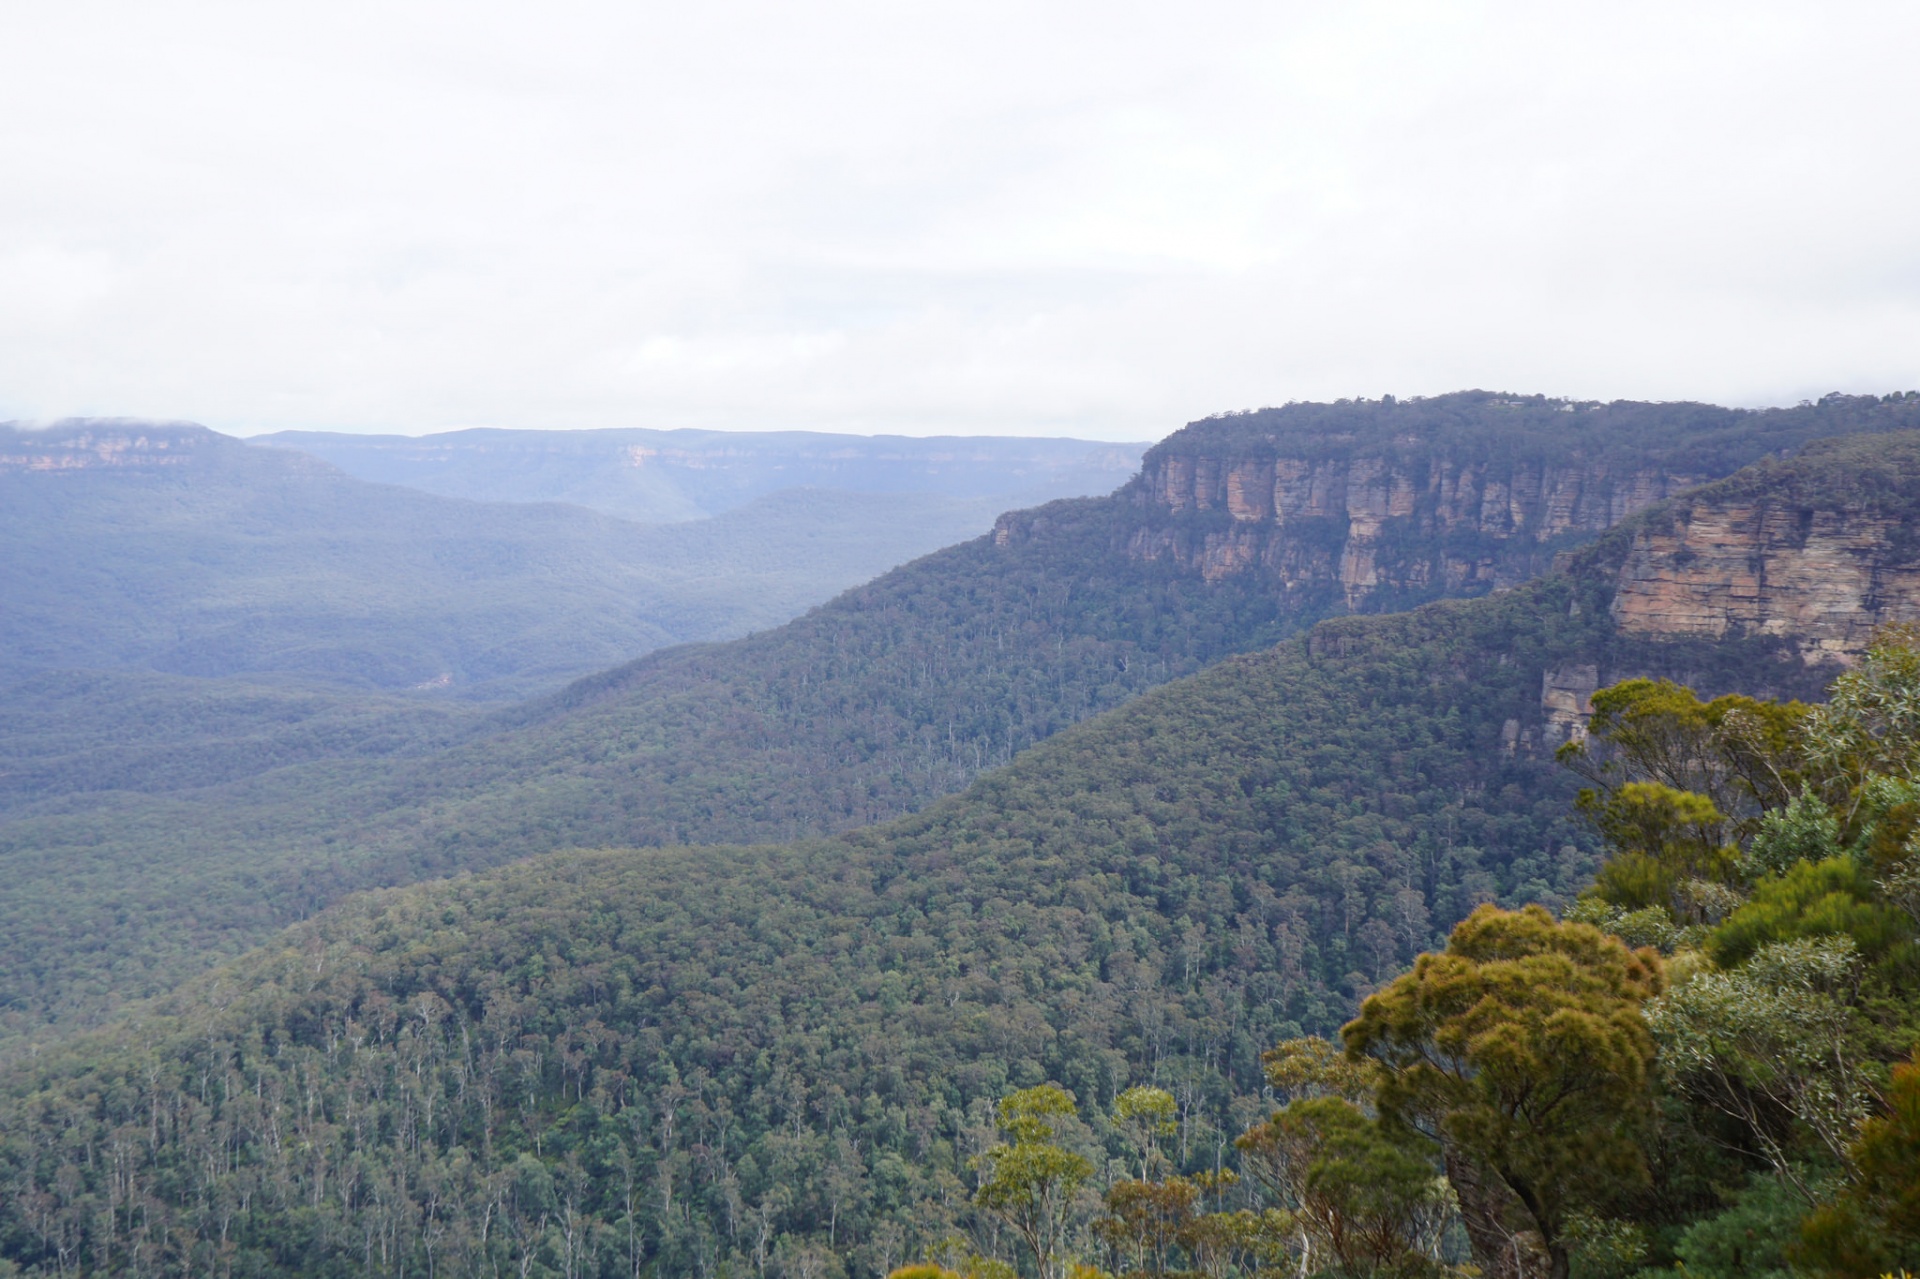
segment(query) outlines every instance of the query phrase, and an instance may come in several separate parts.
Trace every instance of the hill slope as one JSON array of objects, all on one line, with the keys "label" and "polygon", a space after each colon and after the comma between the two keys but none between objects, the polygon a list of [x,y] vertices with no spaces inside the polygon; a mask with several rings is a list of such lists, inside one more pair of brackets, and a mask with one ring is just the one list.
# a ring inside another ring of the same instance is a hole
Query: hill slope
[{"label": "hill slope", "polygon": [[[1062,502],[1004,519],[995,535],[928,556],[777,630],[732,643],[664,651],[513,711],[449,747],[392,758],[310,762],[225,785],[155,796],[117,791],[18,808],[0,828],[0,921],[10,949],[1,957],[0,1022],[13,1035],[93,1016],[119,1000],[149,994],[358,888],[405,883],[566,846],[775,841],[844,830],[914,811],[1061,729],[1235,652],[1264,647],[1330,613],[1452,593],[1482,594],[1653,500],[1670,484],[1664,458],[1691,475],[1852,427],[1883,430],[1920,419],[1920,397],[1858,398],[1760,414],[1693,405],[1618,405],[1568,412],[1564,402],[1471,393],[1403,404],[1307,405],[1193,424],[1153,450],[1139,479],[1110,498]],[[1223,574],[1185,552],[1222,532],[1273,547]],[[1398,587],[1352,596],[1345,571],[1370,547],[1374,565],[1412,565]],[[1232,476],[1248,462],[1273,469],[1272,504],[1231,509]],[[1308,505],[1295,505],[1281,479],[1296,469],[1309,476]],[[1564,521],[1550,494],[1575,490],[1589,499]],[[1185,490],[1162,480],[1191,462]],[[90,921],[84,941],[57,919]]]},{"label": "hill slope", "polygon": [[[1568,688],[1640,673],[1807,695],[1830,673],[1819,636],[1771,625],[1819,592],[1806,567],[1850,553],[1890,589],[1873,598],[1887,619],[1920,616],[1920,435],[1823,445],[1644,514],[1546,580],[1479,601],[1436,604],[1407,615],[1336,620],[1265,653],[1234,658],[1054,737],[956,797],[888,827],[785,848],[577,853],[540,858],[493,874],[355,899],[129,1024],[13,1067],[0,1126],[12,1185],[0,1249],[49,1273],[63,1250],[113,1265],[189,1269],[224,1256],[239,1269],[318,1275],[349,1258],[379,1274],[434,1263],[462,1271],[519,1261],[594,1272],[693,1274],[817,1248],[855,1275],[879,1271],[951,1227],[986,1103],[1010,1086],[1057,1079],[1094,1110],[1131,1082],[1151,1078],[1181,1100],[1180,1158],[1199,1164],[1260,1105],[1257,1052],[1278,1035],[1332,1029],[1364,992],[1481,899],[1553,901],[1587,879],[1591,855],[1549,751],[1582,714]],[[1684,544],[1689,530],[1738,526],[1764,574],[1739,597]],[[1652,628],[1628,600],[1651,580],[1692,605],[1678,634]]]}]

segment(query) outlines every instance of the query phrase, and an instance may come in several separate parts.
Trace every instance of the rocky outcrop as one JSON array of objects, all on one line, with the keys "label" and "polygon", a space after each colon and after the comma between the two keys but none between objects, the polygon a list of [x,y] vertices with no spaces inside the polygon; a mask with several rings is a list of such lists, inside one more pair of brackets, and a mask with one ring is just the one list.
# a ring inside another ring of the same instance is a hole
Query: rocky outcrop
[{"label": "rocky outcrop", "polygon": [[1873,632],[1885,623],[1920,621],[1920,562],[1909,521],[1885,512],[1773,500],[1725,500],[1708,493],[1680,506],[1669,521],[1650,523],[1634,533],[1613,599],[1612,614],[1619,629],[1627,634],[1721,638],[1756,635],[1789,638],[1809,663],[1830,659],[1847,660],[1862,650]]},{"label": "rocky outcrop", "polygon": [[[1772,459],[1646,513],[1574,561],[1574,574],[1606,583],[1613,633],[1622,640],[1760,642],[1789,657],[1796,650],[1806,668],[1829,668],[1853,661],[1885,624],[1920,622],[1920,431],[1814,442],[1796,459]],[[1540,707],[1545,747],[1585,736],[1597,687],[1649,671],[1633,665],[1653,657],[1644,644],[1627,643],[1609,665],[1567,664],[1544,672]],[[1527,751],[1526,729],[1517,724],[1502,742],[1510,753]],[[1827,670],[1805,672],[1824,683]]]},{"label": "rocky outcrop", "polygon": [[1479,593],[1531,578],[1550,564],[1552,549],[1606,531],[1629,515],[1701,481],[1702,476],[1647,467],[1616,475],[1606,465],[1460,458],[1405,447],[1376,453],[1229,459],[1176,453],[1150,458],[1135,489],[1136,501],[1152,515],[1133,533],[1126,550],[1141,559],[1170,559],[1214,581],[1249,572],[1267,573],[1286,591],[1325,590],[1344,611],[1366,610],[1375,600],[1395,607],[1420,597]]},{"label": "rocky outcrop", "polygon": [[230,442],[198,426],[118,422],[109,419],[61,423],[41,431],[0,427],[0,474],[27,472],[76,472],[106,469],[152,468],[182,465],[208,449]]}]

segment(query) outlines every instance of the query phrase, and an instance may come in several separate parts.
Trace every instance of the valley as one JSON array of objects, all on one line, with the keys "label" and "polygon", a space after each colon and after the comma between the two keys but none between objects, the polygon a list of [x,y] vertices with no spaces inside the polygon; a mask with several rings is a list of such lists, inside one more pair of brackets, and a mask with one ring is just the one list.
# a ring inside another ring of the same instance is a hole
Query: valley
[{"label": "valley", "polygon": [[[1274,1104],[1325,1101],[1265,1054],[1279,1042],[1334,1035],[1425,952],[1469,950],[1505,908],[1536,904],[1661,947],[1636,962],[1678,975],[1772,889],[1761,871],[1716,871],[1720,906],[1628,885],[1620,866],[1685,857],[1697,814],[1649,836],[1585,817],[1562,750],[1621,743],[1618,768],[1641,766],[1612,686],[1668,679],[1701,695],[1815,701],[1862,668],[1904,697],[1898,647],[1869,657],[1875,637],[1920,619],[1912,533],[1920,516],[1920,397],[1857,398],[1755,413],[1688,405],[1591,405],[1470,393],[1420,402],[1307,405],[1199,421],[1155,447],[1119,492],[1004,514],[989,534],[918,560],[762,635],[664,650],[505,709],[369,699],[348,713],[282,685],[273,697],[206,702],[181,739],[215,742],[244,724],[269,765],[167,763],[165,724],[117,741],[109,701],[140,705],[147,675],[20,699],[6,720],[21,776],[1,835],[11,1062],[0,1075],[0,1172],[16,1190],[0,1221],[0,1253],[51,1274],[69,1252],[102,1269],[224,1266],[234,1273],[449,1272],[882,1274],[930,1250],[977,1279],[998,1275],[981,1209],[1008,1095],[1060,1085],[1080,1109],[1043,1139],[1096,1161],[1111,1247],[1132,1227],[1110,1194],[1141,1150],[1114,1107],[1130,1086],[1160,1091],[1171,1106],[1160,1195],[1240,1159],[1250,1179],[1206,1202],[1243,1234],[1207,1253],[1196,1198],[1160,1245],[1224,1273],[1315,1235],[1298,1221],[1263,1237],[1255,1135]],[[1641,1221],[1641,1257],[1678,1247],[1727,1203],[1705,1183],[1770,1187],[1811,1175],[1791,1105],[1750,1131],[1698,1129],[1612,1192],[1567,1191],[1593,1221]],[[1458,1231],[1522,1230],[1542,1269],[1455,1244],[1505,1279],[1596,1255],[1560,1217],[1515,1198],[1526,1177],[1442,1127]],[[1912,930],[1883,887],[1866,886],[1853,1028],[1882,1081],[1914,1035],[1902,1014]],[[1650,776],[1714,789],[1741,857],[1793,791],[1731,784],[1760,741],[1687,725]],[[1879,764],[1773,743],[1770,767],[1836,804]],[[1895,795],[1844,832],[1871,844]],[[60,699],[86,694],[99,718],[63,717]],[[1686,1105],[1678,1074],[1657,1104]],[[57,780],[83,758],[97,780]]]}]

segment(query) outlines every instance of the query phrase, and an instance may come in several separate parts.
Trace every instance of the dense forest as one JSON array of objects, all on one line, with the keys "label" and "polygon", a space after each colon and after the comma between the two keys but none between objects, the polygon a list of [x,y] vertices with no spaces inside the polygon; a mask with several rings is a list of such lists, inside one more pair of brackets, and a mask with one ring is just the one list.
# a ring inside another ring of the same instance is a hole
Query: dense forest
[{"label": "dense forest", "polygon": [[1834,394],[1795,407],[1742,410],[1695,402],[1578,401],[1544,396],[1474,391],[1442,396],[1306,402],[1224,414],[1198,421],[1160,442],[1149,454],[1228,457],[1293,456],[1318,459],[1375,450],[1391,460],[1413,460],[1434,452],[1466,460],[1520,458],[1557,464],[1578,460],[1596,463],[1614,473],[1628,473],[1657,460],[1678,474],[1721,478],[1766,455],[1793,452],[1817,437],[1914,429],[1920,392],[1877,397]]},{"label": "dense forest", "polygon": [[[1211,581],[1169,560],[1140,559],[1126,550],[1140,529],[1178,519],[1207,527],[1221,512],[1156,513],[1138,482],[1110,498],[1058,502],[1022,518],[1028,535],[1001,545],[986,537],[925,557],[780,628],[727,644],[685,646],[652,655],[480,722],[306,711],[269,697],[253,730],[200,736],[175,755],[113,742],[60,757],[60,786],[22,792],[0,826],[0,867],[14,887],[0,907],[0,1035],[13,1039],[95,1019],[122,1001],[154,993],[361,888],[408,883],[557,848],[802,840],[892,819],[956,791],[1050,735],[1235,653],[1260,650],[1343,608],[1334,590],[1294,603],[1259,573]],[[1920,419],[1920,397],[1836,397],[1802,408],[1750,412],[1699,405],[1581,404],[1470,393],[1420,401],[1303,405],[1193,424],[1149,455],[1196,449],[1391,449],[1502,458],[1507,466],[1581,450],[1602,470],[1731,467],[1831,431],[1884,430]],[[313,731],[340,721],[369,725],[329,739]],[[45,758],[24,764],[23,776],[50,772]]]},{"label": "dense forest", "polygon": [[[1733,695],[1817,698],[1826,679],[1786,643],[1636,640],[1613,631],[1607,605],[1628,526],[1527,588],[1392,616],[1336,619],[1260,653],[1230,658],[1053,737],[920,814],[832,839],[761,848],[673,848],[553,854],[490,873],[355,898],[115,1025],[16,1062],[4,1077],[5,1255],[38,1273],[427,1273],[877,1275],[926,1254],[972,1276],[1057,1276],[1068,1258],[1122,1272],[1401,1267],[1541,1256],[1552,1275],[1613,1276],[1684,1262],[1691,1274],[1762,1274],[1726,1251],[1728,1239],[1759,1239],[1844,1275],[1907,1260],[1901,1155],[1912,1076],[1889,1071],[1914,1042],[1909,844],[1920,660],[1897,636],[1818,714]],[[1915,518],[1920,446],[1881,441],[1811,451],[1733,480]],[[1508,719],[1538,720],[1542,669],[1576,660],[1640,678],[1599,699],[1595,744],[1562,762],[1504,736]],[[1502,1091],[1539,1077],[1566,1094],[1587,1147]],[[1341,1032],[1352,1062],[1297,1041]],[[1520,1045],[1484,1070],[1471,1055]],[[1495,1021],[1461,1022],[1461,998]]]}]

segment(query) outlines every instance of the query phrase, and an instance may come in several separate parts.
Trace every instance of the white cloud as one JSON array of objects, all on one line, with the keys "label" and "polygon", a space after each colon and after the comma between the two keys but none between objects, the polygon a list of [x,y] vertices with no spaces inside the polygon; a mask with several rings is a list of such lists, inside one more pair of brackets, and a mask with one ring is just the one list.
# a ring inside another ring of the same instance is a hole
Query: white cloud
[{"label": "white cloud", "polygon": [[227,429],[630,425],[1155,435],[1204,412],[1298,398],[1495,386],[1590,396],[1702,397],[1746,404],[1920,384],[1920,176],[1908,160],[1920,108],[1907,88],[1920,12],[1900,4],[1317,4],[867,3],[262,5],[68,2],[0,12],[0,417],[95,413],[197,418]]}]

